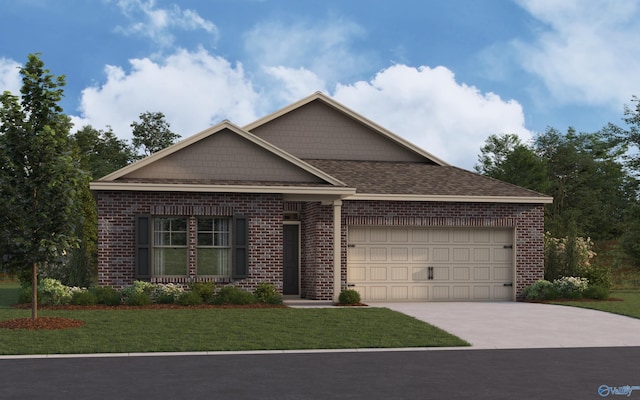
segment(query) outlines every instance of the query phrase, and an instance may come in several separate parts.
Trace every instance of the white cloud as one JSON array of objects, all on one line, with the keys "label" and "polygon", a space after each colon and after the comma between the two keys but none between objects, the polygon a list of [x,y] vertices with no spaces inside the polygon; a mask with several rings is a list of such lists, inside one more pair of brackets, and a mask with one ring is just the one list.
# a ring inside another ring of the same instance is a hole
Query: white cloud
[{"label": "white cloud", "polygon": [[533,42],[515,41],[514,45],[517,51],[523,68],[541,78],[554,99],[562,103],[574,103],[601,106],[607,106],[619,111],[623,103],[628,102],[640,85],[640,42],[636,39],[640,28],[640,8],[638,2],[628,1],[594,0],[587,1],[571,0],[520,0],[520,4],[534,17],[542,23]]},{"label": "white cloud", "polygon": [[395,65],[380,72],[370,81],[361,81],[348,85],[338,85],[333,96],[338,101],[357,112],[426,150],[444,161],[463,168],[472,169],[480,149],[489,135],[503,133],[515,133],[524,141],[531,140],[532,134],[524,127],[524,117],[521,105],[514,100],[504,101],[497,95],[492,93],[480,93],[477,88],[456,82],[454,74],[445,67],[430,68],[425,66],[415,68],[403,65]]},{"label": "white cloud", "polygon": [[0,93],[3,93],[4,91],[8,91],[15,95],[20,95],[20,90],[22,85],[21,78],[19,71],[21,64],[11,59],[5,58],[0,58]]},{"label": "white cloud", "polygon": [[290,103],[297,101],[317,91],[321,91],[326,92],[324,80],[319,77],[313,72],[303,68],[296,69],[279,66],[277,67],[265,67],[266,72],[277,80],[284,86],[284,90],[280,91],[275,91],[278,99]]},{"label": "white cloud", "polygon": [[284,67],[292,71],[309,70],[325,82],[334,83],[341,79],[349,79],[364,69],[370,68],[367,54],[353,51],[353,42],[365,34],[364,30],[353,22],[340,17],[313,21],[297,20],[291,23],[280,21],[271,21],[257,25],[245,35],[245,47],[253,59],[257,60],[264,67]]},{"label": "white cloud", "polygon": [[255,110],[259,100],[241,65],[232,66],[226,59],[213,56],[201,49],[196,52],[180,50],[158,63],[146,58],[130,60],[131,70],[127,72],[121,66],[109,66],[105,67],[106,80],[103,84],[87,88],[82,91],[80,114],[72,119],[77,128],[88,123],[98,129],[103,129],[108,125],[112,126],[115,133],[122,138],[131,139],[130,125],[143,112],[163,112],[171,126],[171,130],[183,137],[187,137],[227,118],[238,125],[247,124],[257,118]]},{"label": "white cloud", "polygon": [[126,35],[137,35],[149,38],[157,44],[163,47],[172,46],[175,41],[175,37],[171,31],[175,28],[188,31],[202,30],[217,37],[217,28],[213,23],[204,19],[195,11],[189,9],[183,10],[175,4],[168,8],[157,8],[154,0],[119,0],[117,3],[123,14],[132,21],[128,26],[115,28],[117,31]]}]

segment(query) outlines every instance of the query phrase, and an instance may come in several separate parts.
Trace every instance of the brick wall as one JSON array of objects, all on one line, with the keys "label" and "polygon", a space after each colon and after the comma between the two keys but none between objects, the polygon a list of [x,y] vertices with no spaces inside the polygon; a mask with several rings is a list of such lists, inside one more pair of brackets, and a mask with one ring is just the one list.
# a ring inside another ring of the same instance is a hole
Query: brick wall
[{"label": "brick wall", "polygon": [[[281,195],[184,193],[174,192],[144,192],[102,191],[96,193],[98,209],[98,281],[100,285],[121,288],[131,284],[134,280],[135,235],[134,228],[135,215],[148,214],[157,216],[168,215],[178,215],[190,217],[197,215],[230,216],[237,214],[249,217],[249,278],[234,281],[233,284],[251,290],[260,282],[272,282],[280,292],[282,288],[282,200]],[[195,275],[195,233],[192,232],[189,238],[189,272]],[[190,225],[195,225],[195,218],[190,218]]]},{"label": "brick wall", "polygon": [[[159,192],[114,192],[105,191],[96,193],[99,213],[98,220],[99,284],[118,288],[131,284],[134,279],[134,217],[140,214],[165,215],[226,215],[241,214],[249,217],[249,278],[235,281],[235,285],[251,290],[260,282],[270,282],[282,291],[282,210],[299,210],[301,219],[301,296],[311,299],[328,300],[333,299],[333,206],[314,202],[300,204],[283,202],[280,195],[183,193]],[[341,276],[342,288],[346,283],[346,237],[348,225],[384,225],[467,227],[492,227],[513,228],[515,233],[516,291],[519,297],[525,287],[542,278],[544,269],[543,229],[543,206],[538,204],[407,202],[344,201],[342,209],[342,223]],[[195,272],[195,255],[189,253],[190,272]],[[190,243],[195,243],[195,237],[190,237]]]},{"label": "brick wall", "polygon": [[302,208],[301,217],[302,222],[301,227],[301,294],[304,298],[319,300],[333,300],[333,207],[329,205],[322,205],[318,203],[305,203]]},{"label": "brick wall", "polygon": [[346,274],[346,226],[351,225],[413,226],[454,227],[490,227],[513,228],[515,233],[515,259],[516,265],[515,282],[517,298],[521,300],[523,288],[544,277],[544,209],[542,204],[478,203],[403,202],[344,201],[342,212],[342,222],[343,226],[342,247],[343,285]]}]

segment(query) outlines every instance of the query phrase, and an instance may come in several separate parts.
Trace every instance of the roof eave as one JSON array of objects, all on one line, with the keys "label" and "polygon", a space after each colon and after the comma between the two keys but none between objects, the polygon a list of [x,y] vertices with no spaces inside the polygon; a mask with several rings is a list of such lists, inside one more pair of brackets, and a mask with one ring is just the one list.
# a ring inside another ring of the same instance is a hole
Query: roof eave
[{"label": "roof eave", "polygon": [[487,203],[508,203],[531,204],[549,204],[553,202],[553,197],[519,196],[473,196],[451,195],[421,195],[399,194],[382,194],[358,193],[344,198],[344,200],[361,200],[384,201],[408,201],[431,202],[464,202]]},{"label": "roof eave", "polygon": [[112,182],[97,181],[89,183],[91,191],[149,191],[172,192],[226,193],[272,193],[287,194],[336,195],[341,197],[355,195],[355,188],[342,187],[298,186],[280,186],[276,185],[272,186],[262,185],[222,185],[188,184],[150,183]]}]

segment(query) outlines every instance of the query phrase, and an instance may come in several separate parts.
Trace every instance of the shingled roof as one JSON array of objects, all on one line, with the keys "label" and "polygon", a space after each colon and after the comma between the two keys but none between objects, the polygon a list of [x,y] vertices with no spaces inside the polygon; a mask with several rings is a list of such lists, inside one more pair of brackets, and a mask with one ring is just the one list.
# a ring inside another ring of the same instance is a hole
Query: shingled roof
[{"label": "shingled roof", "polygon": [[430,163],[364,161],[322,160],[303,160],[310,164],[343,182],[348,186],[356,188],[356,194],[384,194],[407,195],[440,196],[489,197],[540,198],[541,202],[547,202],[548,196],[537,192],[451,166],[434,165]]}]

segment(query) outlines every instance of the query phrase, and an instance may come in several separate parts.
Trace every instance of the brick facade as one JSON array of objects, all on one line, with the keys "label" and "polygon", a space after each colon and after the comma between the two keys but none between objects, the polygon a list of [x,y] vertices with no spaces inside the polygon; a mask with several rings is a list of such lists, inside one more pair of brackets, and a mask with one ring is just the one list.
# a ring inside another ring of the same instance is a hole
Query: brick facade
[{"label": "brick facade", "polygon": [[[517,299],[521,299],[524,288],[543,278],[544,272],[544,206],[540,204],[484,203],[405,202],[380,201],[344,201],[342,212],[342,220],[343,228],[350,225],[408,226],[477,228],[488,227],[513,228],[515,233],[515,282]],[[343,283],[346,275],[346,229],[343,229],[342,249]]]},{"label": "brick facade", "polygon": [[[98,209],[98,222],[99,284],[119,288],[129,285],[134,281],[135,239],[134,224],[136,215],[149,214],[156,216],[178,215],[189,217],[190,230],[188,255],[190,276],[195,278],[195,217],[199,215],[222,216],[245,215],[249,220],[249,276],[244,279],[219,283],[231,283],[252,291],[259,282],[272,282],[278,290],[282,290],[283,211],[295,210],[300,213],[300,288],[302,297],[320,300],[333,300],[333,206],[317,202],[297,203],[283,202],[282,196],[266,194],[233,194],[166,192],[101,191],[96,194]],[[515,285],[518,299],[525,287],[542,278],[544,269],[543,228],[543,204],[411,202],[387,201],[344,201],[342,207],[341,286],[345,288],[347,264],[347,226],[352,225],[459,227],[463,228],[484,227],[514,228],[515,237]]]},{"label": "brick facade", "polygon": [[[232,283],[251,291],[260,282],[272,282],[280,291],[282,287],[282,199],[280,195],[257,194],[219,194],[167,192],[101,191],[96,193],[98,209],[98,285],[120,288],[130,285],[135,279],[135,228],[134,221],[136,215],[147,214],[154,216],[189,216],[190,226],[195,226],[195,215],[223,216],[243,215],[249,218],[249,277]],[[195,274],[195,231],[191,228],[189,239],[189,274]],[[184,279],[177,282],[188,282]]]}]

